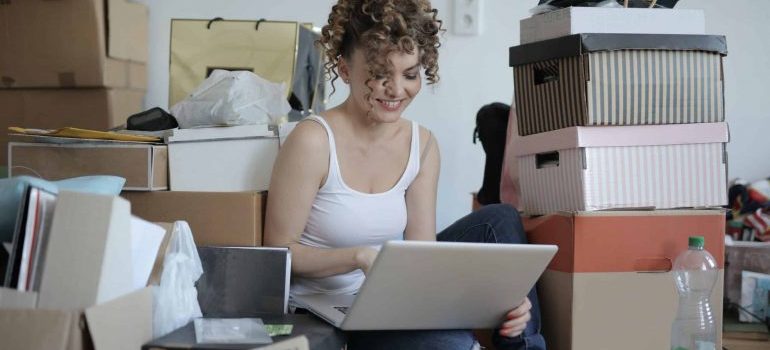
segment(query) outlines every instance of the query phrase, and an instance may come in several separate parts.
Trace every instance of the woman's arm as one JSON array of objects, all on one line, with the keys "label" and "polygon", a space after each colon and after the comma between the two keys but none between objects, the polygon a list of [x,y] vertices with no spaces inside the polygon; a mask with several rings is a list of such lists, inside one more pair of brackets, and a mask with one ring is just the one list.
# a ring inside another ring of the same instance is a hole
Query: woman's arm
[{"label": "woman's arm", "polygon": [[327,176],[329,160],[329,148],[327,135],[323,127],[316,122],[306,121],[298,124],[282,146],[273,169],[268,196],[264,240],[266,246],[288,247],[292,253],[292,271],[295,275],[318,278],[345,273],[361,268],[366,271],[373,260],[371,248],[357,247],[333,249],[315,248],[299,244],[299,240],[307,222],[312,204],[319,188]]},{"label": "woman's arm", "polygon": [[435,241],[436,237],[436,205],[437,185],[440,167],[440,155],[438,145],[431,132],[421,126],[420,130],[421,156],[420,169],[418,175],[406,191],[407,217],[407,224],[405,232],[405,240],[420,240]]}]

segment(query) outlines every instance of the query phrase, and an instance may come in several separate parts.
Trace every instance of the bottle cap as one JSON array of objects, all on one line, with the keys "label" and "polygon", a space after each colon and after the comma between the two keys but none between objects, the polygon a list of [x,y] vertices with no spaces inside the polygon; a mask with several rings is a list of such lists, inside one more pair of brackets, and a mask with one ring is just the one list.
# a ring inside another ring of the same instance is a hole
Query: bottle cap
[{"label": "bottle cap", "polygon": [[689,247],[694,248],[703,249],[705,240],[703,236],[690,236],[688,242],[689,243]]}]

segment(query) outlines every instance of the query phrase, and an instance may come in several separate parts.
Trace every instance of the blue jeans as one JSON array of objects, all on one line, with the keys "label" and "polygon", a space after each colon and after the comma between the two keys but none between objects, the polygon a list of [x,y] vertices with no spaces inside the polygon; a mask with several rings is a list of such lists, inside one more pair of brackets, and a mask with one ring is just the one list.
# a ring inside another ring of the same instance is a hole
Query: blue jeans
[{"label": "blue jeans", "polygon": [[[437,240],[444,241],[491,243],[507,243],[522,244],[526,243],[526,236],[518,212],[511,206],[503,204],[485,206],[457,221],[438,234]],[[476,344],[471,330],[438,330],[420,331],[366,331],[346,332],[349,350],[360,349],[470,349]],[[538,300],[535,288],[533,288],[528,296],[533,306],[530,312],[532,317],[522,335],[512,338],[500,336],[498,330],[494,331],[493,340],[494,346],[499,350],[542,350],[546,349],[544,339],[540,333],[540,313]]]}]

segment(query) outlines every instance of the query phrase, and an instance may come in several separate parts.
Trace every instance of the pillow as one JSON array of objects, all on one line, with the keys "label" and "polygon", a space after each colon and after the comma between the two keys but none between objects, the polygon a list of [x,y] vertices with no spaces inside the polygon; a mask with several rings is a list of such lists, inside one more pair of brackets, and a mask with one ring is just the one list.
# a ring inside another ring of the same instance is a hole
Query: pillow
[{"label": "pillow", "polygon": [[17,177],[0,179],[0,242],[10,242],[12,241],[18,215],[23,196],[28,186],[31,185],[53,193],[58,193],[59,190],[109,195],[119,195],[125,182],[125,178],[114,176],[89,176],[79,177],[55,181],[48,181],[43,179],[27,176],[19,176]]}]

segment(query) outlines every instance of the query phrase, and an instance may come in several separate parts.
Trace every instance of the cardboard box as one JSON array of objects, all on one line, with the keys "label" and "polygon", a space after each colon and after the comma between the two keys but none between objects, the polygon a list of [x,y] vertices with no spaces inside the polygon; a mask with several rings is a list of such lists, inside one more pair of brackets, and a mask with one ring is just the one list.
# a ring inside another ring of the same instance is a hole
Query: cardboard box
[{"label": "cardboard box", "polygon": [[170,242],[173,237],[173,223],[165,223],[155,222],[154,224],[161,226],[166,230],[166,233],[159,248],[158,253],[149,277],[148,279],[147,286],[156,286],[160,284],[166,256],[169,250]]},{"label": "cardboard box", "polygon": [[0,87],[9,88],[50,87],[112,87],[146,89],[146,68],[148,32],[148,11],[144,5],[126,0],[61,0],[57,1],[16,1],[4,2],[0,8],[0,16],[3,20],[3,34],[0,41]]},{"label": "cardboard box", "polygon": [[237,70],[245,70],[250,71],[269,81],[285,83],[287,87],[292,87],[297,51],[299,27],[298,22],[266,21],[172,19],[171,25],[169,83],[169,107],[186,98],[214,69]]},{"label": "cardboard box", "polygon": [[32,291],[24,292],[9,288],[0,287],[0,309],[34,308],[37,304],[37,293]]},{"label": "cardboard box", "polygon": [[671,210],[666,211],[590,212],[562,213],[525,220],[525,228],[530,243],[559,245],[559,250],[540,280],[538,289],[543,323],[543,332],[549,349],[559,350],[572,349],[667,349],[670,345],[671,326],[678,307],[678,295],[671,270],[673,262],[679,254],[687,249],[688,237],[692,235],[705,236],[705,249],[715,257],[719,275],[710,302],[717,330],[721,330],[722,316],[722,286],[724,270],[724,212],[720,210]]},{"label": "cardboard box", "polygon": [[42,279],[37,307],[45,309],[78,309],[100,304],[126,294],[132,292],[132,266],[131,262],[130,205],[125,199],[116,196],[100,195],[63,191],[58,195],[45,256]]},{"label": "cardboard box", "polygon": [[[4,349],[89,350],[128,350],[139,349],[143,344],[152,339],[152,290],[146,288],[103,303],[85,308],[68,310],[64,309],[50,310],[16,307],[12,308],[0,307],[0,337]],[[0,295],[9,290],[0,287]]]},{"label": "cardboard box", "polygon": [[0,89],[0,137],[0,163],[7,165],[7,128],[11,126],[46,129],[55,129],[69,126],[88,129],[103,130],[125,123],[127,117],[142,110],[145,91],[139,90],[109,89]]},{"label": "cardboard box", "polygon": [[729,137],[726,123],[701,123],[697,124],[598,127],[575,127],[515,138],[512,147],[517,156],[523,207],[525,212],[531,215],[544,214],[560,211],[585,211],[634,208],[656,208],[711,207],[727,205],[726,155],[724,146]]},{"label": "cardboard box", "polygon": [[259,192],[192,192],[158,191],[156,192],[123,192],[122,196],[131,202],[133,214],[150,221],[165,222],[173,222],[179,220],[184,220],[188,222],[191,228],[197,246],[261,246],[267,194]]},{"label": "cardboard box", "polygon": [[128,202],[119,197],[62,191],[58,195],[43,265],[43,276],[39,294],[0,288],[0,337],[3,349],[37,349],[88,350],[136,349],[152,338],[153,303],[152,290],[148,288],[137,290],[131,284],[131,260],[130,207]]},{"label": "cardboard box", "polygon": [[705,34],[705,16],[703,10],[684,9],[668,10],[635,8],[568,7],[532,16],[520,21],[520,43],[525,44],[574,34],[587,33],[659,34]]},{"label": "cardboard box", "polygon": [[39,142],[9,142],[8,157],[9,176],[28,175],[37,176],[50,180],[55,180],[88,175],[115,175],[126,179],[124,190],[152,191],[168,189],[168,151],[166,145],[145,143],[66,139],[48,137],[35,139],[42,139],[61,143]]},{"label": "cardboard box", "polygon": [[168,138],[170,189],[174,191],[232,192],[243,191],[266,191],[269,187],[272,170],[279,148],[279,137],[267,136],[262,132],[257,131],[240,135],[233,134],[226,136],[219,135],[216,129],[229,129],[233,127],[220,128],[189,129],[184,138]]},{"label": "cardboard box", "polygon": [[527,135],[574,126],[707,123],[724,121],[724,103],[722,58],[727,52],[724,36],[697,35],[616,34],[579,34],[509,48],[510,64],[514,68],[515,102],[517,107],[519,135]]}]

